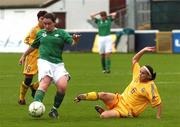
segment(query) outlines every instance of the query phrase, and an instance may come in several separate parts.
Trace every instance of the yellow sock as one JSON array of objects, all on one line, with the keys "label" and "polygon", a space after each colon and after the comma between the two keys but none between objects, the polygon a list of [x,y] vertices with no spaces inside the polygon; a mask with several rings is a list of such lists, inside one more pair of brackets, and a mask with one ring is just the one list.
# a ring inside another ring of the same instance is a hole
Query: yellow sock
[{"label": "yellow sock", "polygon": [[35,90],[37,90],[39,86],[39,82],[37,81],[38,82],[33,83],[30,87]]},{"label": "yellow sock", "polygon": [[86,100],[88,100],[93,101],[98,99],[98,95],[97,92],[90,92],[86,94]]},{"label": "yellow sock", "polygon": [[20,87],[20,92],[19,99],[21,100],[25,100],[25,96],[29,87],[28,86],[24,84],[24,83],[23,81]]}]

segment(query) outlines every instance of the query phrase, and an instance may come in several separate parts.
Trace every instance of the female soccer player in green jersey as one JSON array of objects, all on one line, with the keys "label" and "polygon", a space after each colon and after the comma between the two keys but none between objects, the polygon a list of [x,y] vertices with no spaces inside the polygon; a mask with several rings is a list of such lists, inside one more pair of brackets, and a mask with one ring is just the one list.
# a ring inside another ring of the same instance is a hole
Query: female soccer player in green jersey
[{"label": "female soccer player in green jersey", "polygon": [[20,64],[23,64],[27,55],[37,48],[38,48],[39,52],[38,67],[38,80],[40,81],[38,90],[36,92],[34,99],[34,101],[38,101],[42,102],[43,99],[46,92],[52,81],[56,84],[57,91],[54,100],[54,104],[50,112],[49,111],[49,116],[52,118],[58,118],[58,114],[57,110],[60,106],[62,102],[65,95],[66,88],[70,77],[69,73],[65,69],[62,57],[62,54],[65,43],[68,43],[73,45],[77,43],[79,41],[80,35],[75,35],[74,33],[71,37],[68,33],[61,29],[56,28],[55,25],[56,18],[55,18],[54,14],[50,13],[48,13],[44,15],[43,24],[44,22],[44,29],[39,31],[36,36],[35,40],[32,44],[22,56],[20,59]]},{"label": "female soccer player in green jersey", "polygon": [[76,103],[82,100],[90,100],[88,101],[102,100],[108,109],[109,110],[105,110],[99,106],[95,106],[96,111],[100,112],[100,117],[103,118],[110,118],[115,117],[119,118],[128,117],[136,117],[140,115],[147,107],[150,103],[153,108],[156,107],[157,109],[156,118],[160,120],[161,114],[161,98],[158,92],[158,90],[154,82],[156,75],[156,74],[153,70],[149,65],[147,65],[140,67],[139,63],[138,63],[140,59],[145,52],[154,52],[156,48],[152,47],[145,47],[135,55],[132,59],[132,72],[133,74],[131,83],[128,85],[122,94],[117,93],[99,92],[91,92],[83,94],[78,95],[75,99]]},{"label": "female soccer player in green jersey", "polygon": [[[99,53],[101,57],[101,61],[103,72],[104,73],[110,73],[110,67],[111,63],[110,58],[112,51],[112,42],[110,34],[111,25],[111,21],[112,22],[114,18],[115,20],[116,12],[112,13],[108,16],[106,12],[105,11],[101,11],[103,12],[94,13],[90,15],[92,20],[96,21],[95,22],[98,26],[98,31],[99,39],[98,37],[99,41],[98,46]],[[96,18],[97,15],[100,15],[100,18]]]}]

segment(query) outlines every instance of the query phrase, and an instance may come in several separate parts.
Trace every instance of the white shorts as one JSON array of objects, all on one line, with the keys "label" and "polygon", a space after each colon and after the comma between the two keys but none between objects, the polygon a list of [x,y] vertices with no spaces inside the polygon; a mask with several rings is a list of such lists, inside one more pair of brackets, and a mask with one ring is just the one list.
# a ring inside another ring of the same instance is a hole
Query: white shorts
[{"label": "white shorts", "polygon": [[41,79],[45,77],[46,76],[48,76],[52,78],[55,83],[59,80],[62,76],[67,75],[70,80],[70,76],[69,74],[66,70],[64,66],[64,63],[57,63],[59,64],[52,63],[46,60],[40,59],[38,59],[38,64],[37,62],[38,66],[38,80],[41,81]]},{"label": "white shorts", "polygon": [[98,45],[99,54],[110,53],[112,52],[112,42],[111,35],[107,35],[109,36],[99,36],[99,47]]}]

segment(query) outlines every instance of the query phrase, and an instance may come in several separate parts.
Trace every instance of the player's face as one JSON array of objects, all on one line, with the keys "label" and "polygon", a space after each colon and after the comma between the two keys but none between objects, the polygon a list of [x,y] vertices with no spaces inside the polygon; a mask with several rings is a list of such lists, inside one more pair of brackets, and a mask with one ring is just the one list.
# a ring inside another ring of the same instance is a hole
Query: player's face
[{"label": "player's face", "polygon": [[44,17],[42,16],[37,20],[39,21],[39,25],[41,29],[44,28],[43,21]]},{"label": "player's face", "polygon": [[102,17],[101,15],[101,17],[104,22],[107,18],[107,17],[103,15]]},{"label": "player's face", "polygon": [[48,18],[44,18],[43,20],[44,28],[45,29],[50,32],[54,30],[55,26],[55,24],[52,20]]},{"label": "player's face", "polygon": [[149,75],[145,68],[141,67],[140,70],[140,81],[144,82],[149,81]]}]

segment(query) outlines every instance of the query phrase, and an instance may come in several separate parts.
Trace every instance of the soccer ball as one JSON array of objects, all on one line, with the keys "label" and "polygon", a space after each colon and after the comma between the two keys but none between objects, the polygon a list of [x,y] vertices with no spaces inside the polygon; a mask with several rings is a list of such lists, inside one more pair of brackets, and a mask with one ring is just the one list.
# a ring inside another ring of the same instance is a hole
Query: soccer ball
[{"label": "soccer ball", "polygon": [[44,114],[45,110],[45,107],[43,103],[38,101],[36,101],[32,102],[29,106],[29,114],[33,117],[40,117]]}]

